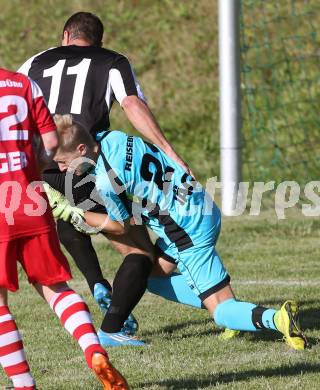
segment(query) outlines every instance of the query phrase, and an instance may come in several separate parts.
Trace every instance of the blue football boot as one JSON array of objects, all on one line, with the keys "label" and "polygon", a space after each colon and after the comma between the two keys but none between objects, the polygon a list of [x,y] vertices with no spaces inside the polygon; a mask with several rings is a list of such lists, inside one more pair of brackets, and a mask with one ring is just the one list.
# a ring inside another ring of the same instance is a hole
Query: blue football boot
[{"label": "blue football boot", "polygon": [[96,283],[94,286],[94,297],[99,306],[100,309],[103,314],[105,314],[109,307],[110,307],[112,299],[111,291],[107,289],[104,285],[100,283]]},{"label": "blue football boot", "polygon": [[146,343],[140,340],[138,340],[133,337],[126,334],[122,331],[114,333],[107,333],[99,329],[97,333],[100,342],[102,346],[107,347],[131,346],[146,346]]}]

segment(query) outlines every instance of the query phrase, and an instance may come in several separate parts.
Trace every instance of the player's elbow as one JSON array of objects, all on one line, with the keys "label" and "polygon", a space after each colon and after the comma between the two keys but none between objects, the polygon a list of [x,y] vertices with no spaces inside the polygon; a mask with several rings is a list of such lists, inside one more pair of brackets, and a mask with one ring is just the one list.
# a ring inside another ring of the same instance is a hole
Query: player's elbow
[{"label": "player's elbow", "polygon": [[122,235],[126,234],[126,230],[124,226],[124,224],[123,226],[120,222],[115,229],[113,234],[118,235]]},{"label": "player's elbow", "polygon": [[141,105],[145,105],[145,101],[144,103],[139,97],[134,95],[129,95],[131,96],[127,96],[122,100],[121,105],[121,107],[126,111],[132,111],[137,108],[141,106]]},{"label": "player's elbow", "polygon": [[103,230],[107,233],[109,233],[115,235],[124,235],[129,233],[130,229],[130,223],[126,221],[119,222],[113,221],[108,223],[108,227]]}]

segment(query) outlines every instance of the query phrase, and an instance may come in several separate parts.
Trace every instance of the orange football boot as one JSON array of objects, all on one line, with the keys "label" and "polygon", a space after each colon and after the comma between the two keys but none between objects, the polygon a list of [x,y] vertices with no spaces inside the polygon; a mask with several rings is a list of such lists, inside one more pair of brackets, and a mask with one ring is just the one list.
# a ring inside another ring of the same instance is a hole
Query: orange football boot
[{"label": "orange football boot", "polygon": [[92,368],[98,378],[103,385],[103,390],[129,390],[129,387],[125,379],[112,365],[107,357],[99,353],[95,353],[92,358]]}]

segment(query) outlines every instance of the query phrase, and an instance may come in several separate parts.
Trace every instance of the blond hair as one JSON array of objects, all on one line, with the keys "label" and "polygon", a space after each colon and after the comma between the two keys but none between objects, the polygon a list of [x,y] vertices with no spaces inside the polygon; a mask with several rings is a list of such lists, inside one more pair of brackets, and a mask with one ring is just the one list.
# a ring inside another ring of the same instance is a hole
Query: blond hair
[{"label": "blond hair", "polygon": [[73,121],[72,115],[68,114],[63,115],[55,114],[54,119],[57,129],[59,140],[59,145],[58,152],[71,152],[75,151],[78,145],[83,144],[91,148],[95,145],[95,141],[89,132],[84,129],[80,124]]}]

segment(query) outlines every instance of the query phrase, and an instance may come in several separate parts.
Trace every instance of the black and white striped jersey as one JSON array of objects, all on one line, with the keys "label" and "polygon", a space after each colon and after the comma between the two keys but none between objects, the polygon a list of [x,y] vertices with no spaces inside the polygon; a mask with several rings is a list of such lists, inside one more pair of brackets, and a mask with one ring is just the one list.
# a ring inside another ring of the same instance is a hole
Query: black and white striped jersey
[{"label": "black and white striped jersey", "polygon": [[62,114],[71,113],[76,121],[80,123],[94,135],[100,130],[109,128],[109,112],[115,99],[121,104],[126,96],[135,95],[145,100],[143,93],[137,81],[128,59],[124,56],[114,51],[94,46],[81,46],[71,45],[52,48],[38,54],[29,59],[17,71],[30,77],[39,84],[52,114]]}]

